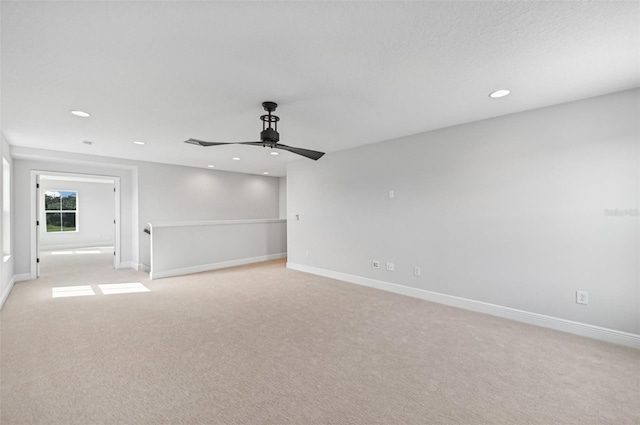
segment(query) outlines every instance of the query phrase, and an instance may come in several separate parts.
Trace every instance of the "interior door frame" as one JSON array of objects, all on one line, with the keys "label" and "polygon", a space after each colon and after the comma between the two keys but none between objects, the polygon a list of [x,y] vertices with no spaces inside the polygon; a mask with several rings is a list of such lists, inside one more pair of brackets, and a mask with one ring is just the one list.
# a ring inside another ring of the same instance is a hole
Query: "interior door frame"
[{"label": "interior door frame", "polygon": [[43,170],[31,170],[30,183],[30,210],[31,226],[30,245],[31,249],[30,262],[30,279],[36,279],[39,275],[39,239],[40,235],[39,224],[41,213],[39,210],[39,198],[40,194],[39,190],[40,176],[44,175],[61,176],[81,178],[98,178],[114,180],[114,200],[115,204],[114,221],[114,254],[113,267],[117,269],[120,268],[121,260],[121,203],[120,176],[86,174],[49,171]]}]

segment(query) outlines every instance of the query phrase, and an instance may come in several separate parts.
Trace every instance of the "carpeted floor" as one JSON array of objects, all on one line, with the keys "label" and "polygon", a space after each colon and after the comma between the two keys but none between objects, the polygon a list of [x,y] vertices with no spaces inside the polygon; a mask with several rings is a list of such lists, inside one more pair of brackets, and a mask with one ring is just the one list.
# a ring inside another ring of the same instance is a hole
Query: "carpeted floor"
[{"label": "carpeted floor", "polygon": [[[239,424],[616,424],[640,424],[640,351],[285,269],[283,260],[153,281],[143,272],[112,269],[108,252],[103,254],[69,255],[58,265],[43,260],[41,278],[16,284],[0,315],[0,424],[14,424]],[[131,283],[123,288],[149,288],[149,292],[105,294],[104,284]],[[53,288],[83,286],[82,290]]]}]

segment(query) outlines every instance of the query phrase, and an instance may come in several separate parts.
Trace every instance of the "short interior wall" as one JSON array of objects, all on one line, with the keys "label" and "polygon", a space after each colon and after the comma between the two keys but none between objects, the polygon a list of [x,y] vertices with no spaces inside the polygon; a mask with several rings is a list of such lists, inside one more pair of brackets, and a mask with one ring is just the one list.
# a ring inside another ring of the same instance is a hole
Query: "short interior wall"
[{"label": "short interior wall", "polygon": [[286,257],[286,219],[255,219],[253,220],[226,220],[178,223],[150,223],[151,253],[151,266],[150,275],[152,279],[199,272],[282,258]]}]

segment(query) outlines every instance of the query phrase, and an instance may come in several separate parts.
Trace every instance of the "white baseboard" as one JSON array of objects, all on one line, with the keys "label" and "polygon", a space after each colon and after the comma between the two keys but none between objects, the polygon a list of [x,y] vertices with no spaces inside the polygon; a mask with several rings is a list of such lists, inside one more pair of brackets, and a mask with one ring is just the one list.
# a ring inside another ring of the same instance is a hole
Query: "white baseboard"
[{"label": "white baseboard", "polygon": [[273,254],[255,257],[227,261],[223,262],[213,263],[177,269],[175,269],[159,272],[151,272],[150,277],[152,279],[164,278],[169,277],[189,274],[207,271],[236,266],[278,259],[286,258],[287,253],[280,253],[276,254]]},{"label": "white baseboard", "polygon": [[118,269],[131,268],[137,270],[138,270],[137,265],[136,263],[130,261],[128,262],[120,262],[116,268]]},{"label": "white baseboard", "polygon": [[10,281],[9,284],[5,290],[0,296],[0,310],[2,309],[5,303],[13,288],[16,279],[15,275]]},{"label": "white baseboard", "polygon": [[21,274],[18,274],[14,276],[14,281],[17,282],[31,280],[36,278],[35,274],[32,275],[31,273],[25,273]]},{"label": "white baseboard", "polygon": [[569,333],[634,348],[640,349],[640,335],[615,330],[563,319],[473,300],[429,291],[386,282],[324,269],[287,262],[287,268],[373,288],[460,308],[513,320]]}]

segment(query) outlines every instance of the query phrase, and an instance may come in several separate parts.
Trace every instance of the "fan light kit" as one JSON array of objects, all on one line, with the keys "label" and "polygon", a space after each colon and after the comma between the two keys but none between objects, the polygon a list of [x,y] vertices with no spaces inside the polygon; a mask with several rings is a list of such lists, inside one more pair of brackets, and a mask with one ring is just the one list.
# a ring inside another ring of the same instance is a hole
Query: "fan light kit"
[{"label": "fan light kit", "polygon": [[[260,134],[261,141],[241,142],[207,142],[191,138],[184,143],[199,145],[205,147],[232,144],[237,144],[257,146],[268,147],[272,149],[279,149],[284,150],[315,160],[321,159],[325,152],[321,152],[284,145],[279,143],[279,134],[277,130],[277,124],[280,118],[272,114],[278,106],[275,102],[268,101],[261,103],[267,114],[260,117],[263,124],[263,128]],[[234,160],[239,160],[239,158],[234,158]]]}]

